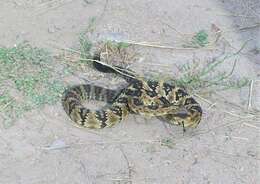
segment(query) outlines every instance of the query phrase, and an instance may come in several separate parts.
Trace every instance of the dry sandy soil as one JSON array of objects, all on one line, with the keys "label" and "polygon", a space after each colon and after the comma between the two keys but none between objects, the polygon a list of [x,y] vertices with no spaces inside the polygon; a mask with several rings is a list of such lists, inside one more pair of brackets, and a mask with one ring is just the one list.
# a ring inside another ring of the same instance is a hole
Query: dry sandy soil
[{"label": "dry sandy soil", "polygon": [[[260,160],[259,149],[259,140],[260,122],[254,119],[239,108],[234,108],[233,103],[247,108],[248,96],[252,95],[252,104],[251,108],[260,109],[259,79],[260,59],[259,49],[260,45],[259,25],[260,21],[260,0],[226,0],[160,0],[35,0],[1,0],[0,13],[0,45],[5,46],[12,46],[26,40],[34,45],[50,49],[54,53],[61,53],[57,46],[67,48],[77,45],[79,33],[87,27],[90,17],[96,17],[96,28],[92,36],[96,39],[110,38],[114,39],[154,42],[164,45],[178,46],[183,35],[194,33],[202,29],[210,30],[213,24],[221,30],[228,46],[218,48],[197,50],[196,49],[186,50],[147,48],[140,47],[143,53],[143,61],[134,66],[138,68],[164,71],[164,64],[173,65],[181,61],[188,62],[197,57],[201,62],[210,61],[231,47],[236,52],[247,40],[251,39],[239,56],[234,74],[238,76],[246,76],[255,81],[251,92],[248,88],[232,91],[220,92],[205,99],[198,98],[204,110],[203,120],[198,128],[183,133],[181,127],[169,126],[154,118],[147,119],[143,117],[131,115],[127,120],[111,128],[96,131],[76,128],[72,125],[59,104],[30,112],[8,129],[0,127],[0,183],[17,184],[29,184],[106,183],[124,184],[128,183],[169,184],[177,183],[216,184],[222,183],[233,184],[245,183],[255,184],[260,182],[259,169]],[[224,68],[229,68],[233,66],[229,61]]]}]

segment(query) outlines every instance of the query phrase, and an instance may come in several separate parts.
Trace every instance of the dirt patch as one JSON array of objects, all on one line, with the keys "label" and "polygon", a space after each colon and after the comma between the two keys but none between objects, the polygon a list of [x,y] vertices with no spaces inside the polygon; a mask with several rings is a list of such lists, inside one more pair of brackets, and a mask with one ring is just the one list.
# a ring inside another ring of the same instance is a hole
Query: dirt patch
[{"label": "dirt patch", "polygon": [[[1,3],[0,12],[0,29],[1,47],[15,48],[25,41],[35,46],[49,50],[50,57],[55,59],[47,66],[54,66],[55,79],[59,78],[64,86],[88,81],[109,86],[114,77],[97,72],[84,63],[77,63],[70,54],[67,60],[63,53],[69,49],[80,51],[81,45],[79,39],[82,35],[93,43],[102,40],[113,40],[135,45],[141,55],[140,59],[132,64],[131,68],[143,75],[155,77],[166,77],[181,79],[202,105],[204,112],[202,121],[198,128],[183,132],[181,127],[167,125],[156,119],[132,115],[125,121],[115,127],[101,130],[87,130],[74,127],[64,112],[59,102],[53,105],[46,103],[24,114],[8,128],[1,124],[0,145],[0,183],[158,183],[257,183],[259,179],[259,117],[259,47],[259,1],[220,2],[208,0],[203,2],[177,0],[173,2],[168,0],[158,1],[120,1],[110,0],[104,1],[64,0],[32,1],[15,0]],[[21,92],[19,99],[28,92],[28,99],[33,96],[35,80],[44,82],[53,79],[36,73],[34,81],[18,77],[15,72],[17,83],[12,85],[12,78],[1,85],[15,86],[14,91],[10,91],[10,96],[4,96],[6,87],[0,87],[0,103],[10,104],[10,98]],[[224,58],[225,62],[204,78],[205,82],[218,79],[215,74],[228,75],[232,73],[228,78],[238,83],[228,83],[228,90],[223,91],[221,84],[210,86],[211,92],[199,86],[205,83],[194,83],[194,73],[203,66],[211,64]],[[210,33],[220,34],[220,41],[216,43]],[[193,87],[182,77],[193,76]],[[1,72],[0,80],[4,76],[17,64]],[[249,79],[246,85],[238,86],[241,78]],[[35,70],[25,67],[28,75],[34,75]],[[188,64],[189,68],[182,68],[183,64]],[[5,117],[0,116],[0,121],[4,122]],[[63,55],[63,60],[56,57]],[[50,89],[45,94],[52,94]],[[184,71],[188,71],[187,76]]]}]

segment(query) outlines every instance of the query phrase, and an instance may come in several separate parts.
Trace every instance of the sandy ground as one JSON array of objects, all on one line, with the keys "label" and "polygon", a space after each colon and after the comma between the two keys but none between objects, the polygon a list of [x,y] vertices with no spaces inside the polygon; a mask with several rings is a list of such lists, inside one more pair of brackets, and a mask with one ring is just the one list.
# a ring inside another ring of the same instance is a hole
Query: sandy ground
[{"label": "sandy ground", "polygon": [[[252,121],[247,118],[237,116],[237,112],[226,102],[234,102],[246,108],[249,93],[249,89],[245,88],[237,91],[220,93],[207,99],[213,103],[217,103],[221,108],[215,108],[200,99],[205,113],[202,121],[198,128],[184,133],[180,127],[168,126],[154,118],[148,119],[138,116],[131,116],[125,121],[115,127],[96,131],[76,128],[72,125],[62,109],[61,104],[54,106],[47,106],[43,109],[27,113],[24,118],[17,121],[13,127],[6,129],[0,127],[0,183],[17,184],[31,184],[104,183],[171,184],[176,183],[217,184],[222,183],[233,184],[255,184],[260,182],[259,169],[260,160],[259,151],[259,122]],[[25,40],[37,46],[48,48],[54,53],[62,52],[55,47],[71,47],[77,45],[79,33],[86,28],[91,17],[97,17],[96,29],[92,36],[97,39],[112,37],[118,39],[153,42],[162,44],[175,45],[181,40],[180,34],[190,34],[203,29],[210,29],[213,23],[223,31],[223,36],[234,50],[239,49],[249,38],[251,40],[239,58],[235,74],[239,76],[246,76],[256,80],[252,94],[252,108],[260,108],[259,80],[260,58],[259,50],[260,46],[259,20],[260,12],[260,0],[251,0],[247,1],[239,0],[226,1],[208,0],[201,1],[197,0],[105,0],[10,0],[6,1],[2,0],[0,8],[0,45],[5,46],[12,46]],[[209,51],[148,49],[143,50],[144,61],[138,64],[147,70],[149,63],[172,64],[179,62],[188,62],[196,56],[203,62],[212,59],[222,52],[223,48]],[[173,140],[172,146],[161,146],[161,140]],[[163,70],[163,66],[151,65],[148,68]],[[176,29],[171,29],[168,24]]]}]

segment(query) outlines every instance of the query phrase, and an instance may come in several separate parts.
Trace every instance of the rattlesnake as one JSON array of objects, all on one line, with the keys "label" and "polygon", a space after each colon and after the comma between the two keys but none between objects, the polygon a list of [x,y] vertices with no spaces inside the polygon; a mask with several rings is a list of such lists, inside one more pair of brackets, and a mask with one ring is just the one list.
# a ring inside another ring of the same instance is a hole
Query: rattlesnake
[{"label": "rattlesnake", "polygon": [[[155,116],[171,124],[180,125],[184,127],[196,127],[200,122],[202,115],[202,109],[198,102],[183,89],[162,81],[146,80],[119,67],[110,68],[99,63],[94,63],[95,68],[103,72],[115,73],[124,77],[128,83],[127,87],[117,90],[113,90],[90,84],[77,85],[69,88],[63,93],[62,104],[64,109],[73,122],[82,127],[99,129],[98,128],[110,127],[124,119],[131,113],[147,116]],[[94,100],[103,101],[107,103],[104,107],[98,110],[93,110],[89,109],[81,104],[86,100]]]}]

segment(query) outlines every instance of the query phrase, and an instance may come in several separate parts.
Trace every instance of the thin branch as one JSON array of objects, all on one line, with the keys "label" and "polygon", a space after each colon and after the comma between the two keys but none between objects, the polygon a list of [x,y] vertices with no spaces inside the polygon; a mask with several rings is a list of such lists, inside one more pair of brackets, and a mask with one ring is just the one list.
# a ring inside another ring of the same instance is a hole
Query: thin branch
[{"label": "thin branch", "polygon": [[130,163],[127,156],[126,155],[122,147],[119,147],[120,150],[127,164],[128,174],[128,178],[124,178],[128,180],[129,180],[130,184],[132,183],[132,169],[130,165]]},{"label": "thin branch", "polygon": [[254,82],[254,80],[251,80],[249,92],[248,104],[247,108],[248,110],[251,109],[252,105],[252,94]]},{"label": "thin branch", "polygon": [[[150,47],[165,49],[178,50],[214,50],[214,48],[208,48],[210,47],[206,48],[181,48],[169,46],[161,45],[154,44],[146,42],[137,42],[129,40],[125,40],[127,41],[122,41],[125,43],[135,45]],[[122,42],[121,40],[120,42]]]},{"label": "thin branch", "polygon": [[248,26],[239,28],[238,30],[243,31],[250,29],[252,29],[260,27],[260,23],[256,23],[255,25]]},{"label": "thin branch", "polygon": [[237,14],[226,14],[222,13],[218,13],[215,15],[224,16],[237,17],[250,18],[258,18],[256,16],[252,16]]}]

